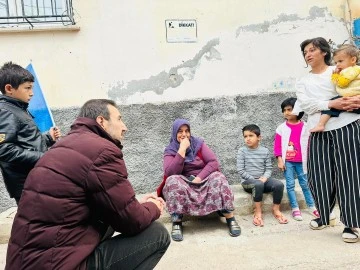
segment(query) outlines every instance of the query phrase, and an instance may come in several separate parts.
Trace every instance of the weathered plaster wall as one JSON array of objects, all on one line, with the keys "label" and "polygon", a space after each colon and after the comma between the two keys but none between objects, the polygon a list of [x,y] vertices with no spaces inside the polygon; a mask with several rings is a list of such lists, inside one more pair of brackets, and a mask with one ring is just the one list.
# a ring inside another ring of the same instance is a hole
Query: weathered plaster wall
[{"label": "weathered plaster wall", "polygon": [[[1,61],[12,60],[25,66],[32,61],[50,106],[60,108],[72,106],[80,106],[89,98],[111,97],[124,104],[144,103],[149,102],[156,103],[222,96],[229,96],[246,93],[293,90],[295,78],[306,72],[299,49],[299,43],[306,38],[316,36],[323,36],[340,43],[349,38],[344,20],[348,19],[347,2],[349,2],[355,19],[359,11],[359,1],[351,0],[304,0],[300,1],[280,0],[243,1],[231,0],[193,0],[172,1],[162,0],[152,1],[144,0],[122,1],[79,0],[73,1],[75,9],[75,19],[81,30],[77,32],[47,32],[7,33],[1,32],[0,57]],[[198,38],[196,43],[167,43],[165,24],[166,19],[193,19],[197,21],[198,29]]]}]

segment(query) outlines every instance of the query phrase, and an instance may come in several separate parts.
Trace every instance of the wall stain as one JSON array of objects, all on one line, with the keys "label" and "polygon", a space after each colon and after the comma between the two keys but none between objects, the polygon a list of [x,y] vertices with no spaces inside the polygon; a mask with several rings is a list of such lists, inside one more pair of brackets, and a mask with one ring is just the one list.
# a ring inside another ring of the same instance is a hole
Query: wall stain
[{"label": "wall stain", "polygon": [[[162,95],[166,89],[179,87],[184,81],[193,80],[200,65],[202,60],[211,61],[221,61],[222,57],[220,52],[215,47],[220,44],[220,37],[209,41],[193,58],[188,60],[177,66],[171,68],[167,71],[162,71],[157,74],[144,79],[128,81],[130,82],[119,81],[109,89],[108,94],[109,98],[119,101],[123,100],[137,93],[144,93],[148,91],[152,91],[158,95]],[[295,23],[291,27],[291,22],[302,21],[311,21],[320,18],[324,18],[330,21],[334,19],[327,9],[316,6],[310,8],[308,17],[301,18],[296,14],[288,14],[280,13],[276,19],[257,24],[244,25],[237,28],[236,33],[236,39],[242,32],[247,32],[264,33],[272,31],[278,32],[278,29],[272,29],[273,26],[276,26],[282,23],[290,23],[289,29],[296,29],[297,27]],[[273,83],[273,88],[278,89],[287,89],[290,81],[281,79]]]},{"label": "wall stain", "polygon": [[263,23],[247,25],[245,26],[240,26],[236,31],[236,37],[238,37],[239,36],[241,32],[250,32],[265,33],[269,31],[271,25],[275,25],[282,22],[290,22],[302,20],[313,20],[320,17],[325,17],[328,12],[328,8],[322,8],[315,6],[314,6],[310,8],[309,12],[309,16],[305,18],[301,18],[296,14],[286,14],[282,13],[277,16],[279,17],[271,21],[264,21]]},{"label": "wall stain", "polygon": [[125,98],[137,92],[143,93],[147,91],[152,91],[159,95],[163,94],[164,90],[177,87],[186,79],[191,80],[194,78],[197,68],[200,64],[201,60],[204,58],[209,61],[216,60],[221,60],[221,54],[214,48],[221,43],[218,37],[215,39],[211,40],[195,55],[193,59],[188,60],[177,66],[172,68],[167,72],[163,71],[158,74],[142,80],[134,80],[126,83],[122,82],[119,82],[108,91],[109,98],[114,99]]}]

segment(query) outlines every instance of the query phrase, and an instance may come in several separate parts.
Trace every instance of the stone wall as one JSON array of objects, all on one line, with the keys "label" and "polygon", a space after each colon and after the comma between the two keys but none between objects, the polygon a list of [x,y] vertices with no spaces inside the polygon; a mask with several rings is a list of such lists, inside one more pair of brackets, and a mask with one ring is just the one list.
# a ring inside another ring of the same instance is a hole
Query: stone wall
[{"label": "stone wall", "polygon": [[[280,104],[285,98],[296,95],[292,92],[283,92],[254,95],[214,98],[158,104],[144,104],[119,106],[125,123],[129,130],[123,143],[124,158],[129,172],[129,179],[137,193],[144,193],[154,191],[162,178],[162,155],[164,148],[169,143],[171,126],[174,119],[179,118],[185,118],[190,121],[192,134],[204,138],[206,142],[218,156],[222,170],[231,184],[240,183],[236,168],[236,156],[237,150],[243,143],[241,132],[242,126],[253,123],[259,125],[262,132],[262,144],[272,150],[274,133],[277,125],[284,121],[281,112]],[[52,109],[55,121],[65,135],[68,132],[71,124],[79,112],[79,108],[74,107],[65,109]],[[13,200],[9,200],[7,193],[4,189],[3,184],[0,184],[0,212],[13,205]],[[282,178],[281,174],[277,171],[274,159],[274,177]]]}]

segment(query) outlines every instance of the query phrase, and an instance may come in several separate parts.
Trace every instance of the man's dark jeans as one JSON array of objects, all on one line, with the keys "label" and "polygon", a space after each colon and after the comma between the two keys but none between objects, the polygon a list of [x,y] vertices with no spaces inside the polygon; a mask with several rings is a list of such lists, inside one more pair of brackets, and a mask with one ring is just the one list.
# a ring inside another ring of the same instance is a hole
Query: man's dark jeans
[{"label": "man's dark jeans", "polygon": [[153,269],[160,260],[166,251],[170,243],[170,239],[169,234],[165,227],[160,222],[154,222],[146,229],[137,235],[131,237],[122,235],[121,234],[101,242],[91,255],[88,257],[87,264],[87,269],[91,270],[114,269]]}]

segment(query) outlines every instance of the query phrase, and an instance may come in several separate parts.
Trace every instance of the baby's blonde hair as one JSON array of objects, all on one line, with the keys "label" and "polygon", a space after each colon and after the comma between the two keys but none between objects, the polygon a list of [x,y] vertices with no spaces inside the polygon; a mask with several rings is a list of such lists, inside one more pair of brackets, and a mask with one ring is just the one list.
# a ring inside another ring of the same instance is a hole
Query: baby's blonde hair
[{"label": "baby's blonde hair", "polygon": [[356,57],[356,62],[358,63],[360,59],[360,51],[356,46],[349,44],[346,44],[342,45],[337,49],[334,51],[333,56],[334,56],[340,52],[341,51],[345,52],[348,56],[352,57]]}]

